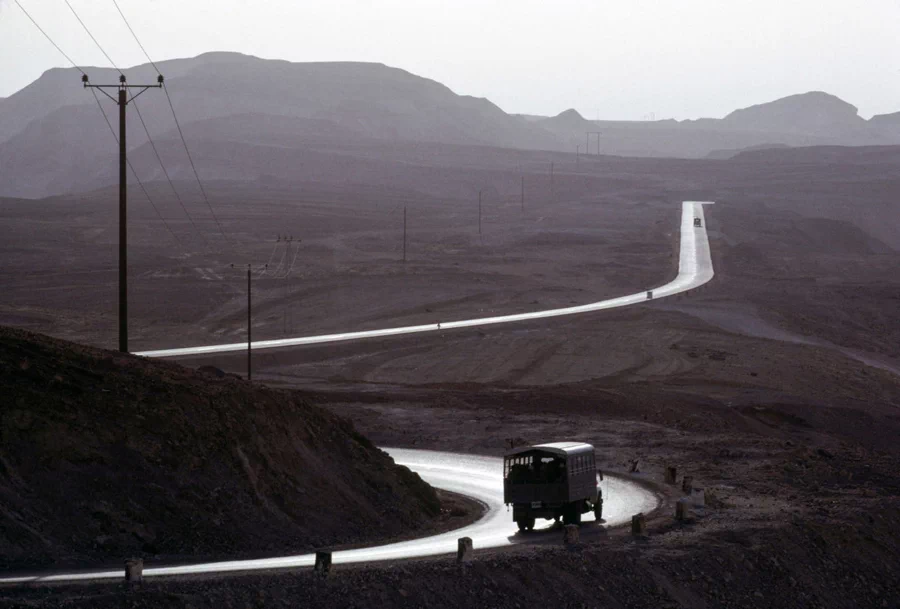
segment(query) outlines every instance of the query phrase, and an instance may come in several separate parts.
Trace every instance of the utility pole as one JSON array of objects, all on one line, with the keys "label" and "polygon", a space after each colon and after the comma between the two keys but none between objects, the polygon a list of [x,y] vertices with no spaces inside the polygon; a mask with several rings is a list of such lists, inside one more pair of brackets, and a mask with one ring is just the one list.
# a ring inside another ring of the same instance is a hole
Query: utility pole
[{"label": "utility pole", "polygon": [[247,378],[248,382],[252,381],[251,351],[252,339],[252,319],[251,308],[252,304],[251,291],[251,268],[248,263],[247,270],[247,351]]},{"label": "utility pole", "polygon": [[407,259],[407,206],[404,206],[403,223],[403,262],[406,263]]},{"label": "utility pole", "polygon": [[[600,153],[600,138],[601,132],[599,131],[594,131],[590,132],[586,132],[588,136],[592,135],[596,135],[597,137],[597,154],[599,157]],[[585,151],[589,153],[589,149],[587,147]]]},{"label": "utility pole", "polygon": [[578,165],[580,161],[580,145],[576,145],[576,165]]},{"label": "utility pole", "polygon": [[550,183],[551,199],[555,199],[554,178],[554,162],[550,162]]},{"label": "utility pole", "polygon": [[[160,74],[155,85],[128,85],[124,74],[119,75],[119,85],[95,85],[89,84],[88,75],[82,74],[83,88],[97,88],[119,106],[119,246],[118,277],[118,348],[120,352],[128,353],[127,260],[127,182],[126,111],[127,104],[150,88],[162,88],[164,79]],[[109,88],[116,88],[118,92],[117,99],[105,91]],[[135,95],[127,97],[131,88],[141,89]]]},{"label": "utility pole", "polygon": [[521,206],[522,212],[524,212],[525,194],[525,179],[523,175],[521,178]]},{"label": "utility pole", "polygon": [[480,189],[478,195],[479,195],[478,208],[479,212],[478,219],[478,232],[480,237],[482,234],[482,192]]}]

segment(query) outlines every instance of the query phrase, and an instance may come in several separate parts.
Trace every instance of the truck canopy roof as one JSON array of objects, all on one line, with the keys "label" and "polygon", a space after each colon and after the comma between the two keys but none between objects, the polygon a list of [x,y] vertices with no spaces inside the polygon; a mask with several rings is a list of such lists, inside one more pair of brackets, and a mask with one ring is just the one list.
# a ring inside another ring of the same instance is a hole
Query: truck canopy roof
[{"label": "truck canopy roof", "polygon": [[594,453],[594,447],[590,444],[575,442],[555,442],[530,446],[526,446],[513,449],[506,452],[505,455],[507,457],[532,451],[539,451],[553,454],[561,456],[569,456],[586,453]]}]

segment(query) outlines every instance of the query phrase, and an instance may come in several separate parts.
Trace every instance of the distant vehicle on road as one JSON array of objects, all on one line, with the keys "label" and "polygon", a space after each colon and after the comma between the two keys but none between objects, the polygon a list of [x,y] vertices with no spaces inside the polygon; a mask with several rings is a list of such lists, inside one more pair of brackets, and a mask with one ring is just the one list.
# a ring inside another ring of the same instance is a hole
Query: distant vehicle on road
[{"label": "distant vehicle on road", "polygon": [[559,442],[517,448],[509,451],[504,456],[504,503],[513,505],[513,517],[520,531],[532,531],[537,518],[561,520],[566,524],[580,524],[582,514],[593,511],[598,522],[602,516],[602,497],[599,485],[602,475],[598,475],[595,462],[594,447],[590,444],[570,442]]},{"label": "distant vehicle on road", "polygon": [[702,222],[700,218],[699,217],[695,217],[694,220],[694,227],[700,227],[702,226]]}]

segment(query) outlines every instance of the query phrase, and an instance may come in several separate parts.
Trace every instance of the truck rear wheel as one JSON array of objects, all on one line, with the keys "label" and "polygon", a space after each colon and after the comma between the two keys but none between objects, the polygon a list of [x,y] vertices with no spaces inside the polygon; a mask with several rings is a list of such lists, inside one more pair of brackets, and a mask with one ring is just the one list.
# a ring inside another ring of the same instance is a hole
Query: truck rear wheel
[{"label": "truck rear wheel", "polygon": [[580,512],[581,502],[575,502],[566,506],[563,516],[563,521],[565,525],[573,524],[578,525],[581,521],[581,510]]},{"label": "truck rear wheel", "polygon": [[535,522],[535,518],[531,517],[524,517],[516,521],[518,528],[520,532],[531,531],[534,529]]}]

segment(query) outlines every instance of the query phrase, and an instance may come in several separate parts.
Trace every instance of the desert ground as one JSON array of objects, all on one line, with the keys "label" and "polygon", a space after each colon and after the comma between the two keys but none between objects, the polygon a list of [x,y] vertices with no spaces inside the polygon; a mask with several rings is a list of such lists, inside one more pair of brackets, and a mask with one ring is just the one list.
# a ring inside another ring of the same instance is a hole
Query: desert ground
[{"label": "desert ground", "polygon": [[[895,606],[900,598],[897,524],[900,412],[900,235],[897,231],[899,180],[892,165],[620,159],[474,149],[458,147],[383,184],[213,182],[209,189],[224,236],[198,197],[187,201],[210,245],[197,238],[186,220],[171,221],[179,246],[133,189],[130,260],[132,350],[237,342],[246,338],[246,267],[252,265],[254,340],[388,327],[587,303],[662,285],[676,275],[681,200],[711,200],[707,220],[716,277],[699,291],[626,309],[496,327],[258,352],[254,356],[254,381],[290,390],[349,419],[376,444],[498,455],[510,437],[530,442],[576,439],[592,442],[606,470],[636,470],[658,482],[666,465],[675,465],[707,490],[709,503],[686,526],[673,525],[668,504],[652,519],[649,539],[637,544],[621,531],[586,543],[577,552],[562,551],[553,532],[533,546],[484,553],[464,575],[447,558],[341,569],[326,583],[304,573],[151,582],[138,596],[83,585],[17,593],[0,590],[0,603],[50,606],[62,593],[76,596],[73,606],[154,606],[268,605],[302,600],[308,606],[375,606],[471,603],[502,607],[554,601],[560,606]],[[116,217],[114,188],[81,196],[0,202],[2,253],[0,323],[112,349],[115,343]],[[245,353],[180,359],[181,363],[245,374]],[[163,217],[182,217],[153,183]],[[402,261],[403,210],[407,215],[407,261]],[[552,587],[557,577],[565,577],[565,592]],[[479,235],[478,190],[484,207]]]}]

